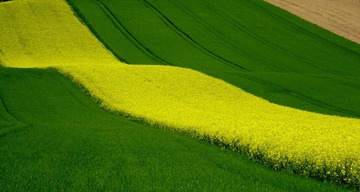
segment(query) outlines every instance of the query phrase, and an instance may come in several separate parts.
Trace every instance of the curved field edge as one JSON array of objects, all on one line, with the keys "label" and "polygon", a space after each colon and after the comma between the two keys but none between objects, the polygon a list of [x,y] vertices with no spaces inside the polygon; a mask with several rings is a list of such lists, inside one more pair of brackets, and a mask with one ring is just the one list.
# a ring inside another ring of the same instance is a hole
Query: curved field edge
[{"label": "curved field edge", "polygon": [[[3,65],[9,67],[32,68],[30,67],[45,68],[50,66],[65,65],[91,65],[97,63],[119,63],[112,53],[105,48],[93,35],[89,29],[83,26],[70,10],[69,5],[62,1],[55,1],[38,0],[34,1],[11,1],[0,5],[0,14],[2,19],[0,21],[2,37],[0,39],[1,50],[0,51],[0,59]],[[49,11],[41,11],[44,9],[53,10],[53,12]]]},{"label": "curved field edge", "polygon": [[360,9],[360,2],[355,0],[346,0],[328,1],[324,0],[310,1],[287,1],[269,0],[265,1],[281,8],[290,12],[306,20],[320,26],[324,28],[359,44],[360,44],[360,25],[358,21],[360,18],[359,7]]},{"label": "curved field edge", "polygon": [[[360,72],[360,46],[335,35],[314,25],[304,21],[278,8],[261,1],[236,1],[228,0],[224,2],[210,1],[108,1],[74,1],[68,0],[77,13],[108,48],[113,51],[115,55],[121,55],[120,59],[133,64],[160,64],[167,63],[171,65],[190,68],[223,80],[262,98],[278,104],[300,109],[326,114],[351,117],[360,117],[360,98],[355,96],[360,94],[359,89],[360,85],[357,77]],[[158,61],[153,59],[158,57],[163,61]]]},{"label": "curved field edge", "polygon": [[[280,168],[293,166],[295,170],[310,170],[303,174],[312,175],[318,175],[317,170],[330,172],[323,179],[356,185],[358,181],[357,169],[358,157],[354,153],[356,146],[348,151],[343,150],[352,143],[360,140],[355,137],[345,137],[339,142],[333,142],[334,137],[344,135],[343,129],[338,129],[338,126],[346,126],[347,131],[356,131],[359,121],[354,119],[324,116],[306,112],[294,110],[268,103],[228,84],[194,71],[180,68],[160,66],[129,66],[116,61],[109,53],[100,50],[95,61],[90,61],[85,54],[94,53],[89,49],[85,49],[74,55],[78,62],[72,66],[67,60],[69,55],[74,53],[66,50],[55,56],[58,47],[62,48],[61,41],[58,41],[57,47],[49,44],[43,36],[29,31],[32,22],[36,23],[36,19],[31,18],[29,6],[36,5],[31,10],[54,10],[64,7],[60,4],[49,9],[45,9],[36,3],[23,3],[24,7],[15,7],[19,14],[19,29],[6,27],[4,33],[8,35],[3,45],[2,55],[8,51],[11,55],[14,51],[20,57],[6,57],[5,63],[11,66],[11,59],[18,66],[27,67],[31,66],[36,67],[36,63],[40,62],[38,67],[53,66],[72,75],[95,96],[105,102],[105,106],[115,105],[114,110],[129,112],[134,116],[144,117],[151,122],[158,123],[199,133],[204,137],[240,148],[248,148],[248,155],[255,157],[263,155],[266,162],[274,161],[274,167]],[[340,154],[332,153],[320,153],[316,156],[308,157],[303,155],[315,153],[321,148],[312,148],[313,141],[323,141],[329,144],[323,147],[328,152],[338,150]],[[51,28],[57,29],[65,27],[62,23],[60,28],[56,22],[50,22],[59,17],[53,12],[49,11],[47,21]],[[20,30],[20,34],[25,34],[28,41],[34,41],[39,43],[31,43],[17,42],[16,31]],[[297,135],[296,131],[304,134],[300,139],[310,133],[314,133],[311,137],[307,137],[308,144],[296,140]],[[290,146],[301,143],[299,151],[291,153]],[[65,34],[55,30],[54,36],[58,39]],[[75,23],[68,29],[73,30],[81,26]],[[37,29],[48,28],[42,24],[35,25]],[[44,47],[49,47],[52,51],[42,53]],[[311,152],[300,148],[309,145]],[[73,44],[74,48],[82,48],[82,44]],[[68,34],[70,41],[79,39]],[[88,45],[95,46],[93,40],[89,40]],[[291,130],[287,124],[293,125],[297,129]],[[4,18],[8,17],[11,12],[4,12]],[[9,21],[4,19],[1,24],[7,25]],[[284,142],[287,146],[283,148],[277,148],[279,144],[283,146]],[[257,126],[256,118],[263,119]],[[274,134],[277,130],[285,135],[280,135]],[[273,144],[269,139],[277,140],[279,142]],[[302,121],[308,118],[303,128]],[[15,30],[10,33],[5,31],[9,29]],[[310,125],[312,121],[320,125]],[[52,60],[52,63],[46,63],[47,59]],[[309,130],[314,127],[319,129],[313,131]],[[11,40],[15,44],[6,44]],[[18,21],[11,18],[11,23]],[[52,4],[46,3],[43,5],[52,6]],[[30,53],[22,54],[22,50]],[[60,13],[66,13],[64,8]],[[65,18],[72,16],[64,14]],[[87,37],[80,34],[82,39]],[[101,62],[102,57],[107,58]],[[119,81],[115,85],[113,81]],[[334,146],[330,150],[330,144]],[[62,67],[60,62],[64,62]],[[22,47],[27,49],[18,49]],[[190,86],[195,82],[194,86]]]},{"label": "curved field edge", "polygon": [[[78,191],[170,191],[174,189],[181,191],[261,191],[266,190],[273,191],[348,191],[344,187],[316,181],[286,172],[276,172],[251,162],[247,157],[239,153],[217,147],[182,134],[156,129],[150,126],[134,122],[126,118],[109,113],[101,108],[75,84],[61,74],[52,70],[32,69],[0,68],[0,96],[7,107],[0,106],[0,191],[51,191],[55,190]],[[1,117],[13,125],[5,128]],[[14,119],[8,115],[15,116],[18,120]],[[23,121],[22,126],[15,126],[20,125],[19,121]],[[7,115],[1,112],[7,110]]]},{"label": "curved field edge", "polygon": [[167,127],[183,132],[187,132],[215,143],[239,150],[256,160],[270,166],[275,169],[288,169],[301,174],[335,182],[358,186],[359,180],[359,136],[360,120],[355,119],[323,115],[289,108],[270,103],[217,79],[213,78],[192,70],[174,67],[158,66],[120,66],[116,65],[104,67],[94,65],[85,68],[76,66],[66,67],[59,66],[60,71],[74,78],[76,82],[84,86],[94,97],[99,99],[104,107],[112,111],[128,114],[136,119],[140,119],[150,124]]}]

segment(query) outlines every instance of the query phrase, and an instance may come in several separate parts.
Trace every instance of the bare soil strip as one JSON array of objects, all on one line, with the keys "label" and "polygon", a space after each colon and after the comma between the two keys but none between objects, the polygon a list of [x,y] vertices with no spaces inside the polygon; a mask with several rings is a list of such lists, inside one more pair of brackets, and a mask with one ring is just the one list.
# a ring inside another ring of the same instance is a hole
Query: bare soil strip
[{"label": "bare soil strip", "polygon": [[349,39],[360,44],[360,0],[265,0],[265,1],[288,11],[302,18],[315,24],[339,35]]}]

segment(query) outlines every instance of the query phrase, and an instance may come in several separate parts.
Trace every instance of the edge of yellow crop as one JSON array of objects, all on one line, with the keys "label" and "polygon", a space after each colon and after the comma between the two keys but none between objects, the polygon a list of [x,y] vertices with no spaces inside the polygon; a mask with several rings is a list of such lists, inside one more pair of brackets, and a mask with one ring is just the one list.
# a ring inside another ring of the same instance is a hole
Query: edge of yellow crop
[{"label": "edge of yellow crop", "polygon": [[103,107],[113,111],[128,114],[135,118],[143,119],[148,123],[176,129],[183,132],[191,132],[214,143],[221,143],[233,148],[242,150],[251,158],[263,161],[276,169],[288,168],[302,174],[319,177],[323,179],[360,186],[360,120],[319,114],[299,110],[274,104],[250,94],[221,80],[213,78],[196,71],[177,67],[140,65],[133,66],[121,63],[108,51],[74,15],[64,0],[24,0],[0,4],[0,33],[2,37],[0,41],[1,52],[0,59],[3,65],[10,67],[30,67],[45,68],[52,67],[71,77],[78,83],[88,90],[92,97],[97,98],[101,101]]}]

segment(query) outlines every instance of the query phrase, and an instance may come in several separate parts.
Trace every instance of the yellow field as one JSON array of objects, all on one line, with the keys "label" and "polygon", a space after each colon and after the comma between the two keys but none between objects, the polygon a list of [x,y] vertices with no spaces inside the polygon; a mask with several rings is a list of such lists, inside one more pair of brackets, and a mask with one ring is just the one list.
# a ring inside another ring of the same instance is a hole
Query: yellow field
[{"label": "yellow field", "polygon": [[260,154],[264,155],[264,159],[275,167],[291,166],[297,169],[307,168],[303,173],[317,172],[324,171],[329,175],[337,177],[341,174],[346,179],[359,179],[360,157],[360,120],[318,114],[294,109],[270,103],[267,101],[247,93],[242,90],[227,83],[192,70],[174,67],[158,66],[132,66],[128,65],[120,66],[115,65],[104,67],[99,64],[86,67],[78,66],[58,67],[61,71],[73,77],[76,81],[84,86],[92,95],[100,100],[105,108],[112,110],[129,114],[135,118],[145,119],[149,123],[174,128],[180,131],[190,132],[203,137],[235,147],[245,149],[249,156],[256,158]]},{"label": "yellow field", "polygon": [[100,100],[104,108],[114,111],[125,113],[135,118],[143,119],[149,123],[173,128],[180,131],[189,132],[208,139],[214,142],[220,142],[243,150],[250,156],[272,164],[276,168],[291,167],[306,174],[323,174],[332,177],[338,177],[347,181],[360,183],[360,120],[340,117],[323,115],[294,109],[274,104],[245,92],[223,81],[213,78],[193,70],[175,67],[140,65],[133,66],[121,63],[97,41],[87,28],[78,21],[64,1],[27,0],[4,3],[0,5],[0,46],[1,50],[0,61],[7,67],[53,67],[70,76],[89,91],[92,96]]},{"label": "yellow field", "polygon": [[89,65],[100,62],[105,63],[109,63],[118,62],[112,54],[103,47],[103,46],[81,22],[76,18],[68,5],[62,0],[26,0],[22,1],[13,1],[1,3],[0,8],[0,32],[1,36],[0,41],[0,60],[5,66],[20,67],[42,67],[64,65]]}]

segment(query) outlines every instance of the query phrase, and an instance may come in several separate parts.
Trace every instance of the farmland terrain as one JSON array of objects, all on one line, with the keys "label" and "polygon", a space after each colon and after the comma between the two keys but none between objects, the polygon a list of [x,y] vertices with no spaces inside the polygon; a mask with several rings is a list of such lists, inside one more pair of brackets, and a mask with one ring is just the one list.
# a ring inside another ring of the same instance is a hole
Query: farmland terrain
[{"label": "farmland terrain", "polygon": [[0,113],[0,185],[1,191],[51,191],[55,190],[78,191],[170,191],[175,189],[179,191],[235,191],[239,190],[252,191],[261,191],[265,188],[269,191],[347,191],[336,185],[325,184],[285,172],[276,172],[251,162],[245,155],[229,150],[225,150],[218,147],[188,136],[158,129],[115,115],[102,109],[76,85],[59,73],[53,70],[0,68],[0,94],[1,98]]},{"label": "farmland terrain", "polygon": [[155,64],[179,66],[193,69],[223,80],[274,103],[301,109],[327,114],[352,117],[360,117],[359,77],[360,71],[360,46],[316,26],[260,0],[250,1],[240,1],[226,0],[221,2],[215,1],[154,1],[150,0],[134,1],[78,1],[68,0],[77,12],[104,44],[122,61],[133,64]]},{"label": "farmland terrain", "polygon": [[[109,7],[116,8],[118,2],[85,1],[77,3],[82,6],[93,6],[93,14],[100,10],[109,28],[108,34],[97,34],[122,62],[105,49],[74,16],[64,1],[40,1],[9,1],[0,5],[1,18],[0,63],[9,68],[1,68],[0,94],[2,103],[1,110],[2,157],[1,172],[3,189],[16,190],[45,190],[55,187],[67,187],[71,190],[162,190],[166,191],[175,185],[180,190],[243,190],[257,191],[265,188],[273,191],[316,190],[339,190],[344,189],[298,177],[286,172],[276,173],[254,165],[241,154],[221,149],[183,135],[155,129],[148,124],[189,133],[217,144],[229,147],[237,147],[253,159],[265,163],[277,169],[288,168],[293,171],[325,180],[357,186],[359,180],[357,148],[359,120],[311,113],[276,105],[238,89],[254,88],[262,97],[269,98],[266,87],[275,88],[267,82],[285,83],[283,91],[275,96],[281,104],[306,109],[300,102],[314,104],[307,106],[309,110],[344,116],[357,117],[357,97],[349,93],[358,93],[357,63],[358,59],[357,45],[314,27],[327,36],[309,43],[319,46],[321,42],[333,48],[331,52],[339,62],[344,59],[344,69],[331,62],[326,66],[319,62],[326,57],[314,58],[318,63],[307,65],[289,55],[287,61],[297,65],[282,66],[277,64],[270,66],[257,62],[271,58],[275,61],[275,55],[265,52],[256,56],[251,49],[244,49],[241,57],[214,47],[217,37],[208,42],[197,33],[190,35],[168,18],[159,7],[172,8],[176,3],[155,5],[149,1],[143,1],[141,5],[128,1],[133,11],[147,7],[167,27],[159,37],[174,37],[174,32],[185,41],[173,41],[180,55],[187,50],[190,58],[180,58],[173,53],[167,39],[160,43],[148,26],[131,25],[141,32],[136,36],[123,26],[121,21]],[[56,71],[64,73],[78,83],[105,108],[121,114],[115,115],[101,109],[77,86]],[[300,97],[292,92],[290,88],[314,95],[320,94],[321,102],[314,102],[306,96]],[[270,50],[264,39],[243,38],[245,46],[260,41]],[[338,95],[330,96],[334,91],[328,86],[331,82],[336,83],[335,87],[346,101],[338,101]],[[112,46],[119,47],[118,52],[103,39],[111,36],[119,41]],[[86,23],[101,21],[84,17],[80,9],[72,4]],[[142,65],[128,65],[129,59],[144,59]],[[124,45],[119,42],[128,43],[128,54],[121,54],[119,50]],[[170,66],[143,65],[145,64],[175,65],[196,69],[202,73],[193,70]],[[123,114],[146,124],[138,124],[122,117]],[[194,155],[208,151],[216,156],[207,157]],[[195,4],[193,8],[215,8],[206,3],[201,6]],[[345,43],[346,47],[338,46],[326,38]],[[243,8],[253,10],[255,4],[245,4]],[[327,92],[317,90],[319,85],[327,86]],[[54,68],[50,69],[14,69],[8,67],[33,68]],[[203,74],[204,73],[220,78],[236,86]],[[178,4],[176,10],[191,10]],[[280,46],[275,44],[271,46],[282,54]],[[222,40],[231,44],[227,36],[222,36]],[[150,36],[155,42],[145,45],[144,40],[148,43]],[[214,159],[219,158],[221,152],[225,156],[215,163]],[[166,45],[170,47],[168,55],[161,53],[167,50]],[[244,88],[235,82],[246,82]],[[301,88],[305,81],[311,87]],[[198,59],[192,51],[200,52]],[[293,99],[286,100],[289,95],[295,95]],[[234,33],[234,40],[241,37]],[[206,20],[197,23],[204,26]],[[227,22],[236,21],[228,17]],[[284,76],[291,81],[284,82]],[[96,32],[94,25],[89,26]]]},{"label": "farmland terrain", "polygon": [[360,1],[356,0],[293,0],[265,0],[270,3],[271,3],[296,15],[320,26],[355,42],[360,43]]}]

